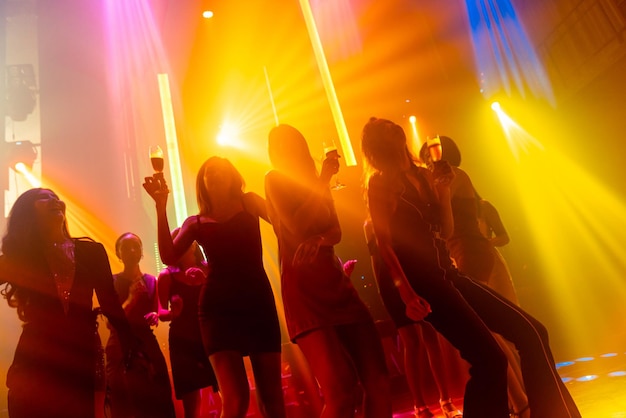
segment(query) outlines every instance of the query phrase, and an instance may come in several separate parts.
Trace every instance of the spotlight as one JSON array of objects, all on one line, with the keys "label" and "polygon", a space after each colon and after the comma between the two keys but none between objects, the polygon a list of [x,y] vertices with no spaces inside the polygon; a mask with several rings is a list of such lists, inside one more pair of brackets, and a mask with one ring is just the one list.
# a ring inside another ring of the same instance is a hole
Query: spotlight
[{"label": "spotlight", "polygon": [[31,171],[38,154],[35,145],[30,141],[15,141],[6,143],[8,161],[8,165],[15,170],[19,164],[23,164]]}]

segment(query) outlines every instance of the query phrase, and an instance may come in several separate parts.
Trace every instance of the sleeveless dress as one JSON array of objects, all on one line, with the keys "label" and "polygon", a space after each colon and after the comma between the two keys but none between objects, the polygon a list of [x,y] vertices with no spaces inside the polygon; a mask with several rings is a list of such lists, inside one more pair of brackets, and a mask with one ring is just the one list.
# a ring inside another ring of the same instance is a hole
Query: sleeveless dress
[{"label": "sleeveless dress", "polygon": [[[149,274],[143,274],[142,279],[146,285],[147,291],[130,311],[125,312],[134,334],[141,342],[140,347],[147,357],[147,364],[133,364],[127,368],[126,360],[123,356],[117,332],[112,330],[105,349],[106,354],[107,398],[111,418],[123,418],[129,416],[137,418],[175,418],[175,413],[169,375],[167,365],[159,343],[151,328],[144,319],[144,315],[153,311],[153,302],[156,297],[156,278]],[[121,302],[125,301],[128,297],[132,283],[120,274],[115,274],[113,278],[116,291]]]},{"label": "sleeveless dress", "polygon": [[205,349],[208,355],[221,351],[231,350],[240,352],[244,355],[257,352],[281,352],[281,336],[274,297],[271,286],[263,265],[259,218],[243,210],[226,221],[222,222],[201,222],[198,216],[198,226],[197,241],[203,249],[210,265],[210,273],[206,283],[202,287],[199,300],[199,314],[202,337]]},{"label": "sleeveless dress", "polygon": [[166,267],[171,278],[170,295],[177,295],[183,300],[183,307],[180,315],[171,320],[169,327],[169,352],[174,388],[177,399],[181,399],[186,394],[210,386],[217,391],[217,381],[208,357],[205,353],[202,341],[198,317],[198,303],[201,285],[190,285],[185,283],[177,278],[186,273],[175,267]]},{"label": "sleeveless dress", "polygon": [[[303,241],[302,237],[294,235],[281,225],[280,219],[272,219],[273,225],[278,241],[281,272],[281,282],[282,296],[288,333],[291,341],[296,342],[297,337],[313,330],[325,327],[372,321],[371,315],[367,307],[360,298],[350,279],[345,273],[333,246],[321,246],[316,259],[308,264],[294,265],[292,261],[299,244]],[[291,197],[290,206],[294,210],[305,198],[307,190],[290,182],[288,191],[282,190],[283,194]],[[325,222],[317,222],[305,233],[306,237],[312,237],[326,231],[330,226]],[[331,214],[328,222],[337,215],[330,194],[327,199],[328,208]]]}]

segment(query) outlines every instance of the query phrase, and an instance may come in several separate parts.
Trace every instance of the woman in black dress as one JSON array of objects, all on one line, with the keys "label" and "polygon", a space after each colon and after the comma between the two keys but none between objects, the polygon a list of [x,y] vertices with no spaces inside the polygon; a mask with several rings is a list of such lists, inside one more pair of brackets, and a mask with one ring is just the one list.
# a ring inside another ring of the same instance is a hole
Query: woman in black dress
[{"label": "woman in black dress", "polygon": [[6,283],[2,291],[10,306],[16,308],[19,317],[24,323],[13,361],[7,373],[8,411],[12,418],[86,418],[95,416],[95,394],[99,356],[98,347],[94,342],[97,325],[92,304],[94,290],[103,313],[118,333],[124,355],[127,359],[134,340],[115,290],[107,254],[102,244],[90,240],[70,237],[65,218],[65,204],[51,189],[34,188],[20,195],[13,206],[8,220],[6,234],[2,241],[2,255],[0,259],[0,283]]},{"label": "woman in black dress", "polygon": [[265,418],[285,418],[285,407],[283,399],[281,368],[281,336],[272,288],[263,265],[259,218],[268,221],[265,200],[255,193],[244,193],[244,180],[229,160],[212,156],[200,168],[195,182],[199,213],[186,219],[174,240],[171,235],[167,219],[166,207],[169,191],[162,177],[157,175],[145,179],[144,187],[156,202],[159,252],[164,263],[173,264],[197,240],[209,260],[211,271],[207,281],[202,288],[199,300],[199,317],[204,346],[216,374],[222,398],[222,417],[245,417],[249,406],[250,391],[243,358],[249,356],[254,376],[259,409]]},{"label": "woman in black dress", "polygon": [[465,418],[507,418],[509,414],[507,388],[507,360],[490,331],[497,332],[515,344],[519,353],[532,416],[558,418],[580,417],[580,413],[557,372],[549,345],[547,330],[539,321],[486,286],[459,273],[453,265],[444,241],[453,232],[453,219],[450,198],[450,185],[454,174],[446,161],[435,162],[432,172],[416,165],[408,149],[405,133],[401,127],[388,120],[372,118],[363,129],[362,150],[370,171],[366,184],[368,205],[380,254],[407,306],[426,300],[432,310],[426,319],[457,348],[470,365],[470,378],[466,387],[463,412]]},{"label": "woman in black dress", "polygon": [[113,329],[105,348],[106,355],[107,399],[111,418],[176,418],[168,370],[165,358],[152,328],[158,324],[158,302],[156,290],[156,277],[141,271],[140,262],[143,256],[142,240],[134,233],[128,232],[119,236],[115,245],[116,254],[124,264],[124,270],[114,275],[114,286],[134,334],[141,342],[141,346],[146,355],[146,363],[141,367],[137,367],[130,372],[126,369],[125,360],[120,349],[118,333]]},{"label": "woman in black dress", "polygon": [[[201,286],[206,282],[208,267],[201,250],[195,241],[175,265],[168,266],[162,270],[158,277],[157,283],[159,302],[159,320],[170,322],[168,339],[170,361],[175,394],[177,399],[182,400],[185,418],[199,418],[201,413],[202,389],[211,386],[213,391],[217,391],[217,381],[209,360],[204,351],[201,335],[198,316],[198,303]],[[181,229],[177,228],[171,233],[174,239]]]}]

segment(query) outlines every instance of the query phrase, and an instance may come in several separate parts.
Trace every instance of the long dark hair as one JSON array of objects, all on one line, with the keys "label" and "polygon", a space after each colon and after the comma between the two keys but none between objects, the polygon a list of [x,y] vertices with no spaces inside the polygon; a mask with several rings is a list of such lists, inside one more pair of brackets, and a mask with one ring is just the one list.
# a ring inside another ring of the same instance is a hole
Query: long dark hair
[{"label": "long dark hair", "polygon": [[[370,177],[378,173],[385,173],[390,169],[396,168],[401,163],[400,159],[406,157],[414,164],[417,160],[408,147],[406,135],[402,127],[391,121],[386,119],[371,117],[367,123],[363,127],[361,139],[361,146],[364,159],[364,168],[363,185],[365,190],[367,189]],[[396,190],[402,189],[398,178],[394,179],[388,179],[390,187]],[[399,155],[397,151],[399,147],[402,147],[406,156]],[[393,144],[397,146],[390,146]]]},{"label": "long dark hair", "polygon": [[270,161],[275,169],[291,177],[295,182],[307,184],[317,179],[318,173],[315,165],[315,161],[311,155],[306,139],[301,132],[291,125],[281,124],[271,129],[268,136],[268,152]]},{"label": "long dark hair", "polygon": [[[21,277],[16,277],[13,283],[9,282],[0,292],[7,300],[9,306],[17,308],[19,317],[24,320],[24,308],[27,302],[29,291],[35,284],[30,282],[37,277],[36,273],[42,271],[45,265],[42,237],[35,208],[35,203],[39,198],[40,192],[49,191],[56,195],[53,190],[41,188],[33,188],[21,194],[16,200],[11,210],[7,221],[6,232],[2,240],[2,253],[6,260],[19,269]],[[70,238],[66,220],[63,226],[65,235]]]},{"label": "long dark hair", "polygon": [[208,214],[212,212],[211,202],[205,184],[205,175],[208,169],[215,167],[227,171],[231,179],[231,196],[235,197],[243,195],[245,187],[245,182],[242,176],[239,172],[229,160],[223,157],[213,156],[204,162],[200,168],[196,177],[196,197],[200,215],[201,214]]}]

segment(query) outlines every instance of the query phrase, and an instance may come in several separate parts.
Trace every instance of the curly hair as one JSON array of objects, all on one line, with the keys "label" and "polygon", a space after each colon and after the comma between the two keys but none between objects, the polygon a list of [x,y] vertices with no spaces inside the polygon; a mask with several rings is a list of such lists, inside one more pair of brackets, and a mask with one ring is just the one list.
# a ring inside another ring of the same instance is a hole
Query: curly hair
[{"label": "curly hair", "polygon": [[[48,191],[59,197],[52,190],[43,188],[33,188],[21,194],[16,200],[10,212],[7,222],[6,233],[2,240],[2,253],[8,262],[18,267],[23,274],[12,283],[6,283],[0,294],[6,298],[9,306],[17,309],[19,318],[24,320],[24,309],[28,301],[30,290],[33,286],[28,282],[32,281],[35,273],[44,269],[45,265],[41,230],[37,221],[37,214],[35,208],[35,202],[39,199],[41,192]],[[66,221],[63,222],[64,234],[70,239]]]}]

